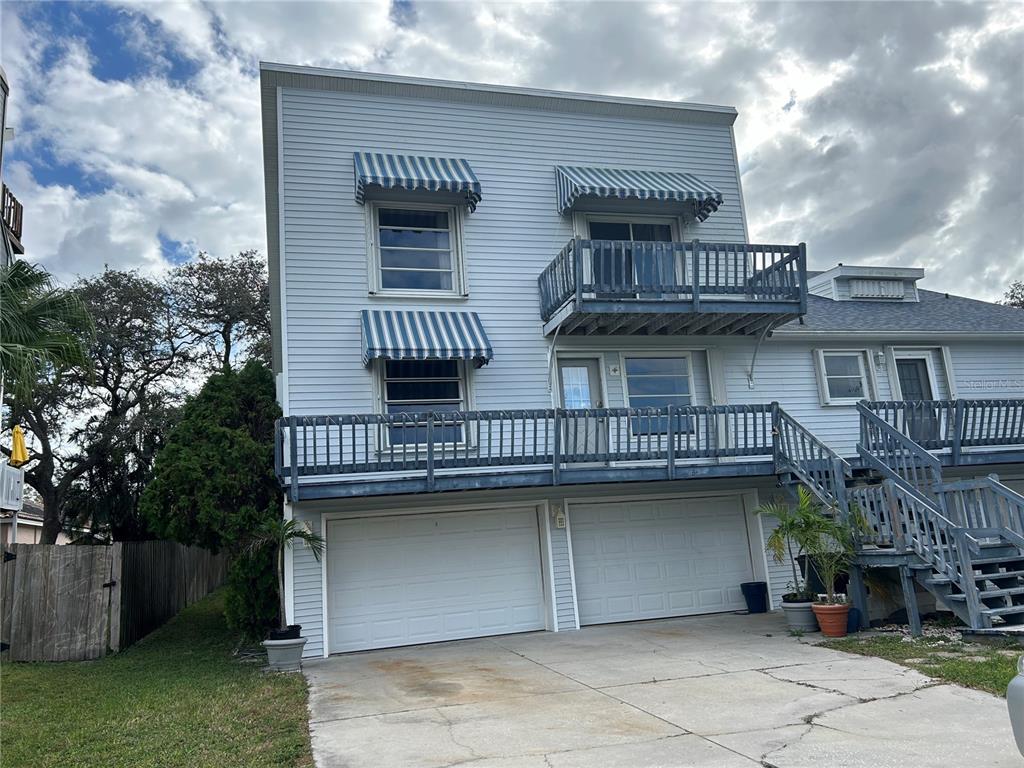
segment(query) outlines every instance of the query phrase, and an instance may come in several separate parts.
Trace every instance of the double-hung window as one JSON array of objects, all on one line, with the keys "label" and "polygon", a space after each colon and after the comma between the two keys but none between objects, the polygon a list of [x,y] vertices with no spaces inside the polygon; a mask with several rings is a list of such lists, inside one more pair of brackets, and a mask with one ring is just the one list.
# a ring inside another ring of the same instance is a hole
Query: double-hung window
[{"label": "double-hung window", "polygon": [[374,232],[372,291],[384,293],[399,293],[459,295],[463,294],[459,229],[459,212],[455,207],[394,205],[375,204],[371,207]]},{"label": "double-hung window", "polygon": [[836,351],[818,350],[816,354],[819,380],[823,403],[827,405],[843,405],[854,404],[861,400],[869,397],[869,380],[865,352],[861,350]]},{"label": "double-hung window", "polygon": [[[638,356],[624,358],[626,388],[629,407],[641,409],[654,408],[665,408],[669,406],[688,406],[692,404],[692,387],[690,375],[690,360],[688,356]],[[645,434],[666,433],[668,429],[668,417],[633,416],[630,427],[633,434]],[[679,432],[692,430],[692,420],[687,416],[677,416],[674,431]]]},{"label": "double-hung window", "polygon": [[[383,374],[383,398],[385,413],[403,415],[388,428],[388,440],[392,446],[409,446],[427,443],[427,420],[423,415],[433,413],[448,413],[464,410],[465,396],[463,365],[459,360],[385,360]],[[435,423],[433,427],[433,442],[460,443],[464,440],[463,423],[442,416],[443,423]]]}]

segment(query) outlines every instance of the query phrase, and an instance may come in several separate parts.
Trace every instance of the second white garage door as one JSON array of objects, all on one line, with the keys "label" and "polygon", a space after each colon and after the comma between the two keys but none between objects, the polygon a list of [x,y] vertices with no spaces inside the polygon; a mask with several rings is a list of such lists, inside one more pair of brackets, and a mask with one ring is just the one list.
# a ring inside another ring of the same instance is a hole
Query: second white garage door
[{"label": "second white garage door", "polygon": [[331,653],[544,629],[544,603],[536,509],[526,507],[500,510],[376,517],[329,521],[327,551],[329,648]]},{"label": "second white garage door", "polygon": [[736,610],[745,607],[739,584],[752,579],[751,556],[741,497],[735,496],[627,502],[571,504],[570,522],[580,624],[594,624]]}]

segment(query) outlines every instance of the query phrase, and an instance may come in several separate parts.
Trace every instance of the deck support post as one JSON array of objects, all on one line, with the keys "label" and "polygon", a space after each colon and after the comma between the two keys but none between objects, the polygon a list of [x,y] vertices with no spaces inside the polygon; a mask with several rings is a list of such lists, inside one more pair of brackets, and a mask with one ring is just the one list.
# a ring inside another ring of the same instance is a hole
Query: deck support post
[{"label": "deck support post", "polygon": [[435,414],[429,413],[426,428],[426,484],[429,491],[434,490],[434,426]]},{"label": "deck support post", "polygon": [[850,569],[848,586],[849,598],[860,614],[860,618],[859,629],[868,629],[870,626],[870,620],[868,604],[868,596],[866,587],[863,576],[863,566],[857,564],[853,564]]},{"label": "deck support post", "polygon": [[669,480],[675,480],[675,433],[674,426],[675,415],[673,405],[668,405],[667,410],[667,476]]},{"label": "deck support post", "polygon": [[552,473],[552,482],[553,486],[558,486],[560,480],[559,476],[560,472],[561,452],[561,428],[560,411],[556,408],[554,412],[553,424],[554,428],[554,437]]},{"label": "deck support post", "polygon": [[290,500],[294,502],[298,501],[299,494],[298,481],[298,460],[297,437],[297,418],[294,416],[288,416],[289,429],[290,477]]},{"label": "deck support post", "polygon": [[696,314],[700,313],[700,292],[699,253],[700,243],[699,239],[694,239],[691,244],[693,253],[693,259],[691,276],[692,280],[692,297],[693,313]]},{"label": "deck support post", "polygon": [[918,605],[914,580],[907,565],[902,565],[898,568],[903,595],[904,603],[912,637],[918,637],[922,636],[922,624]]},{"label": "deck support post", "polygon": [[954,466],[958,466],[961,462],[962,444],[965,416],[965,402],[961,399],[957,399],[954,403],[954,419],[953,432],[951,444],[951,461]]}]

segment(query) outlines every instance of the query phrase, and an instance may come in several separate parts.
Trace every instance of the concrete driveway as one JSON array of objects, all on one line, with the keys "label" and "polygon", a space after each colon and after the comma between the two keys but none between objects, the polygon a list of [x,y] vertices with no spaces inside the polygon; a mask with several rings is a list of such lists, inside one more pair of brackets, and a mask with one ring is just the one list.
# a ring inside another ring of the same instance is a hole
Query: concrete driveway
[{"label": "concrete driveway", "polygon": [[594,627],[567,633],[534,633],[345,655],[308,664],[313,752],[320,768],[431,768],[456,765],[477,768],[558,768],[569,767],[690,768],[896,766],[982,765],[992,768],[1023,765],[1013,744],[1004,700],[988,694],[936,682],[916,672],[882,660],[830,651],[786,635],[782,617],[722,615]]}]

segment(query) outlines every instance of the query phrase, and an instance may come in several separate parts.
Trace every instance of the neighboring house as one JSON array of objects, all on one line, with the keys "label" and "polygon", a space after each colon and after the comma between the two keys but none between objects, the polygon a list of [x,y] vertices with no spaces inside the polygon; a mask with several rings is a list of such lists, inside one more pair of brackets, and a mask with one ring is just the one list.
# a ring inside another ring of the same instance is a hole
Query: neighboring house
[{"label": "neighboring house", "polygon": [[[301,546],[288,555],[288,620],[303,625],[307,656],[477,636],[742,609],[741,582],[767,579],[776,606],[790,569],[766,560],[763,542],[772,524],[753,510],[797,480],[842,509],[853,500],[870,507],[881,539],[886,523],[864,493],[920,493],[872,440],[862,456],[861,429],[890,430],[920,465],[934,460],[912,437],[930,445],[947,474],[1023,476],[1024,394],[1024,312],[924,290],[922,269],[842,266],[809,275],[803,244],[749,245],[733,132],[734,108],[566,93],[265,64],[261,67],[264,155],[275,369],[284,417],[278,428],[277,471],[287,495],[284,514],[305,522],[328,540],[322,564]],[[974,398],[1003,398],[998,407],[964,401]],[[892,401],[890,412],[858,402]],[[917,514],[939,514],[927,499]],[[973,428],[980,414],[991,429]]]},{"label": "neighboring house", "polygon": [[21,204],[11,192],[3,180],[3,164],[4,144],[9,130],[6,124],[9,85],[5,73],[0,66],[0,265],[9,264],[15,256],[24,252],[21,242],[23,209]]},{"label": "neighboring house", "polygon": [[[7,132],[6,121],[9,87],[5,71],[0,66],[0,267],[5,267],[11,263],[17,254],[24,253],[21,244],[22,207],[3,181],[3,151]],[[0,459],[0,514],[18,511],[22,503],[23,474],[22,470],[9,467],[4,459]],[[0,396],[4,386],[0,381]],[[4,299],[0,295],[0,303]]]},{"label": "neighboring house", "polygon": [[[17,522],[17,536],[16,541],[12,541],[13,522],[13,513],[6,510],[0,511],[0,544],[7,545],[12,543],[29,544],[39,543],[42,537],[43,519],[43,511],[41,507],[30,502],[24,502],[22,510],[18,513]],[[55,543],[59,545],[69,543],[70,539],[64,532],[60,532]]]}]

